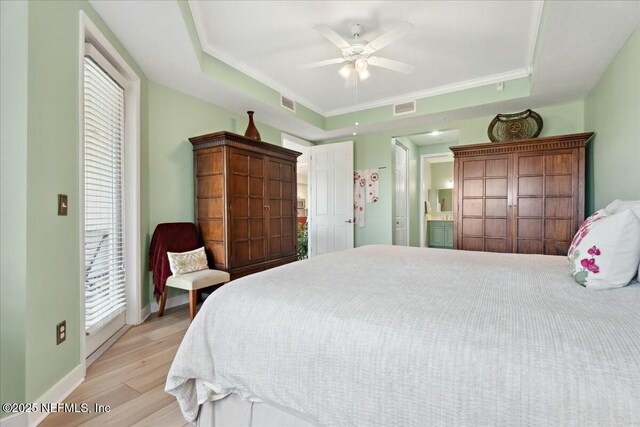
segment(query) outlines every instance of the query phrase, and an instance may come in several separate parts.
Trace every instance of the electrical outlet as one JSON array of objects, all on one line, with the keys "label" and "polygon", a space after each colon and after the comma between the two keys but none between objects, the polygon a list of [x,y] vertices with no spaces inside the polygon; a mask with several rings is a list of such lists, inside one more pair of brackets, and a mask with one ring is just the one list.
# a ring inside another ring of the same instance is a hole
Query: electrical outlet
[{"label": "electrical outlet", "polygon": [[66,326],[66,320],[61,322],[56,325],[56,338],[57,346],[66,340],[67,333]]}]

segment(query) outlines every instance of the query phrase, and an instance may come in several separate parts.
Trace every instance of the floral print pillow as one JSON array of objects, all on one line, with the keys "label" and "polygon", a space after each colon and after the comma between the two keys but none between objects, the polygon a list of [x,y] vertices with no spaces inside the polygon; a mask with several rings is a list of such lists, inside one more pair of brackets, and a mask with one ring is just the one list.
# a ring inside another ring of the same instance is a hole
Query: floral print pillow
[{"label": "floral print pillow", "polygon": [[608,289],[626,286],[636,274],[640,260],[640,220],[630,209],[613,215],[603,209],[590,216],[582,225],[574,237],[568,253],[571,274],[578,284],[588,288]]}]

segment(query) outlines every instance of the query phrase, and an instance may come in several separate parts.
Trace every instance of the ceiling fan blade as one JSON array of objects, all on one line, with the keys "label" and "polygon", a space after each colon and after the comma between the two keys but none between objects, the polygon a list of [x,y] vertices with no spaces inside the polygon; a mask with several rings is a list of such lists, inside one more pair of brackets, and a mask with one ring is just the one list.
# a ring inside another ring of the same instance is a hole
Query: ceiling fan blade
[{"label": "ceiling fan blade", "polygon": [[317,25],[313,27],[316,31],[320,32],[323,36],[335,45],[342,50],[350,47],[349,43],[330,27],[325,25]]},{"label": "ceiling fan blade", "polygon": [[405,22],[400,24],[383,34],[378,37],[369,43],[364,47],[364,51],[369,54],[374,52],[405,36],[414,30],[414,27],[411,23]]},{"label": "ceiling fan blade", "polygon": [[380,67],[403,73],[408,74],[414,71],[415,66],[402,62],[386,58],[374,56],[370,56],[368,60],[369,65]]},{"label": "ceiling fan blade", "polygon": [[310,63],[301,65],[297,68],[302,69],[310,69],[335,64],[339,64],[348,61],[344,58],[332,58],[334,59],[323,60]]}]

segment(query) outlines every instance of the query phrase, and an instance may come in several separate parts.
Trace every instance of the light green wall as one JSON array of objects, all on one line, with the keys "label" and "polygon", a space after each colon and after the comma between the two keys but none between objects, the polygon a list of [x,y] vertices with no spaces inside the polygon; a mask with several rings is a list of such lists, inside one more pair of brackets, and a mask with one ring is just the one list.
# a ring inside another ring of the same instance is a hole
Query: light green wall
[{"label": "light green wall", "polygon": [[[0,61],[2,68],[0,75],[0,124],[0,183],[1,187],[0,204],[0,402],[25,402],[26,311],[27,267],[26,261],[27,251],[26,243],[27,229],[27,95],[28,45],[28,5],[24,2],[4,2],[0,3]],[[3,410],[0,416],[5,415]]]},{"label": "light green wall", "polygon": [[[459,145],[488,142],[487,127],[495,115],[448,123],[439,127],[432,125],[419,126],[376,134],[354,136],[354,169],[367,169],[386,165],[386,169],[381,170],[380,193],[380,201],[375,204],[367,204],[366,219],[366,228],[355,227],[355,245],[360,246],[368,244],[392,244],[392,238],[393,164],[392,138],[430,132],[434,130],[459,129]],[[584,131],[584,111],[582,102],[563,105],[539,108],[534,108],[544,119],[544,126],[541,136],[558,135]],[[410,158],[415,160],[410,165],[410,188],[414,188],[411,193],[410,220],[411,246],[419,246],[419,220],[420,216],[419,195],[416,188],[419,181],[419,165],[417,160],[421,154],[448,152],[448,147],[454,144],[442,144],[438,145],[410,148]],[[341,140],[321,141],[319,144],[337,142]]]},{"label": "light green wall", "polygon": [[587,156],[587,214],[602,208],[615,199],[640,200],[640,29],[636,29],[602,76],[585,100],[584,118],[586,130],[596,131],[596,135],[589,144]]},{"label": "light green wall", "polygon": [[[15,163],[7,172],[22,168],[15,174],[15,185],[23,194],[10,200],[17,204],[16,210],[26,207],[26,215],[16,225],[14,248],[22,252],[24,267],[17,261],[16,268],[23,269],[27,280],[21,281],[17,276],[14,292],[24,295],[25,303],[22,308],[20,298],[16,299],[15,318],[22,320],[15,331],[22,331],[24,343],[23,365],[10,358],[13,372],[5,376],[4,367],[0,381],[3,390],[10,389],[23,394],[26,401],[34,401],[81,362],[80,345],[80,228],[78,207],[79,187],[79,59],[79,12],[83,10],[142,78],[141,87],[141,162],[142,184],[145,188],[147,141],[146,80],[142,72],[86,1],[2,2],[3,51],[2,74],[7,70],[13,73],[20,67],[21,76],[8,76],[18,87],[2,94],[3,106],[12,99],[7,94],[18,95],[14,90],[20,89],[12,122],[6,122],[3,108],[3,147],[5,143],[5,123],[11,123],[10,131],[15,133]],[[69,206],[68,216],[57,216],[57,197],[59,193],[68,194]],[[55,325],[63,320],[67,322],[67,340],[56,346]],[[5,31],[14,34],[18,45],[5,51]],[[4,340],[8,339],[19,350],[22,342],[2,330],[4,364]],[[147,228],[148,211],[143,198],[141,217],[142,227]],[[8,66],[4,54],[13,56],[16,62]],[[28,71],[24,66],[24,56],[28,56]],[[3,148],[3,175],[5,157]]]},{"label": "light green wall", "polygon": [[[188,139],[190,137],[225,130],[243,134],[248,122],[247,116],[237,114],[156,83],[149,82],[149,189],[149,222],[146,231],[146,248],[157,224],[165,222],[194,221],[193,161],[192,146]],[[281,131],[259,122],[255,122],[263,141],[281,146]],[[148,276],[143,305],[151,301],[153,294],[153,284]]]}]

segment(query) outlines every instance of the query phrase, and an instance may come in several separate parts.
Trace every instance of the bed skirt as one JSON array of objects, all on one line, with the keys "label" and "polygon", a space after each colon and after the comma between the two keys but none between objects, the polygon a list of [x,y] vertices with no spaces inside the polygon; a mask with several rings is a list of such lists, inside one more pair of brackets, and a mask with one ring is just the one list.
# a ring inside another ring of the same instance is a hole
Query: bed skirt
[{"label": "bed skirt", "polygon": [[279,427],[283,426],[292,427],[314,427],[318,425],[303,414],[297,414],[292,411],[277,407],[264,402],[253,402],[241,399],[238,394],[231,394],[224,398],[214,401],[208,401],[200,405],[199,414],[196,423],[197,427]]}]

